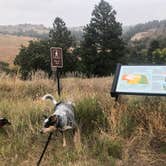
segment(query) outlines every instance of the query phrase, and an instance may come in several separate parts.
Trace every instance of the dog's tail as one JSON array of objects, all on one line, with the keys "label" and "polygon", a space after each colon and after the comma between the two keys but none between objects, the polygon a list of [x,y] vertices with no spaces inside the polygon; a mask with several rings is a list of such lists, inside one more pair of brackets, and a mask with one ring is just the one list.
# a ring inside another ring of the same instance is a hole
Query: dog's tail
[{"label": "dog's tail", "polygon": [[43,100],[47,100],[47,99],[51,100],[54,105],[56,105],[58,103],[55,99],[51,94],[47,94],[43,96],[42,99]]}]

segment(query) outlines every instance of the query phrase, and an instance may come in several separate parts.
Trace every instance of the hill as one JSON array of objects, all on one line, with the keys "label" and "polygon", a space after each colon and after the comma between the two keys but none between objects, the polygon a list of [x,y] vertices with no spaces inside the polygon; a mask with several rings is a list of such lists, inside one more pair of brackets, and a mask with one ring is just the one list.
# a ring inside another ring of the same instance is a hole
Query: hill
[{"label": "hill", "polygon": [[6,63],[12,64],[15,57],[18,53],[19,51],[19,47],[20,49],[21,45],[23,45],[27,46],[29,41],[32,40],[36,39],[35,38],[29,37],[18,36],[8,35],[4,35],[0,34],[0,61],[8,62]]},{"label": "hill", "polygon": [[[8,25],[4,26],[0,25],[0,61],[2,61],[12,64],[15,57],[18,53],[20,48],[22,44],[23,45],[27,46],[29,41],[32,40],[39,38],[39,39],[48,38],[49,28],[47,28],[42,25],[23,24],[18,24],[20,25]],[[70,30],[72,35],[77,42],[79,42],[82,38],[83,31],[83,27],[72,27],[68,29]]]},{"label": "hill", "polygon": [[124,29],[123,38],[128,41],[138,41],[148,38],[157,38],[161,36],[164,37],[166,37],[166,20],[159,21],[157,20],[153,20],[155,21],[151,21],[143,24],[138,24],[134,26],[126,27],[124,27]]},{"label": "hill", "polygon": [[2,34],[6,34],[20,36],[27,36],[39,38],[47,38],[48,36],[49,30],[50,29],[41,24],[40,25],[26,24],[20,24],[18,25],[0,25],[0,33]]},{"label": "hill", "polygon": [[[48,33],[49,35],[50,28],[48,28],[41,24],[37,25],[31,24],[20,24],[16,25],[0,25],[0,34],[5,34],[19,36],[26,36],[38,38],[43,39],[48,38]],[[82,38],[83,30],[83,26],[79,26],[81,27],[71,27],[67,28],[71,31],[72,36],[77,40],[75,41],[80,41]]]}]

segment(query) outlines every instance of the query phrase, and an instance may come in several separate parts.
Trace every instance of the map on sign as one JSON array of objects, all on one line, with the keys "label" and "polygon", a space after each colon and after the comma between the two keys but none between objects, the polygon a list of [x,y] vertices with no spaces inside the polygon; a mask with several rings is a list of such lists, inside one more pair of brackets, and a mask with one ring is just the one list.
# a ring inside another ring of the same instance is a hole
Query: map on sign
[{"label": "map on sign", "polygon": [[120,65],[118,72],[116,75],[117,78],[114,79],[114,84],[112,88],[112,92],[110,93],[117,93],[135,94],[144,94],[151,95],[149,94],[156,95],[166,95],[166,66],[122,66]]}]

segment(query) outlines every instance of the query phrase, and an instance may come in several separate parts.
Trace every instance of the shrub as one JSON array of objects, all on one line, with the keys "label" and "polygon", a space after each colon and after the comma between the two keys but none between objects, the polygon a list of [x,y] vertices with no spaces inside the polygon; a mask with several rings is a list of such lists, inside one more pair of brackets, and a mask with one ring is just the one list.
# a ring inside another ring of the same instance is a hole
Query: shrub
[{"label": "shrub", "polygon": [[127,111],[123,113],[121,117],[120,126],[120,134],[125,137],[130,137],[135,128],[136,128],[137,124],[135,117],[129,112],[131,111]]},{"label": "shrub", "polygon": [[102,109],[99,104],[96,98],[85,98],[79,102],[76,107],[76,118],[78,122],[81,129],[82,133],[86,134],[90,134],[101,129],[106,129],[107,127],[107,119],[105,114],[102,110]]},{"label": "shrub", "polygon": [[107,138],[100,139],[99,137],[96,137],[93,141],[92,149],[89,150],[93,153],[93,155],[98,157],[100,161],[105,162],[103,163],[108,162],[112,164],[110,165],[115,165],[113,164],[116,159],[121,159],[122,157],[122,144],[118,141],[114,141],[110,140]]}]

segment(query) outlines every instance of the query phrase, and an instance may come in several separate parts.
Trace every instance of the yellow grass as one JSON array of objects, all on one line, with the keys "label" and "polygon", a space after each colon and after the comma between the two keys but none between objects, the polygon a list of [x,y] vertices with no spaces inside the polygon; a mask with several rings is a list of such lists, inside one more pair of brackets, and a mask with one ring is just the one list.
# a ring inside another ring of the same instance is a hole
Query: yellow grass
[{"label": "yellow grass", "polygon": [[8,62],[6,63],[12,64],[15,57],[19,52],[19,50],[21,46],[22,45],[27,46],[29,41],[32,40],[34,40],[34,38],[28,37],[19,36],[5,35],[0,34],[0,61]]},{"label": "yellow grass", "polygon": [[[56,165],[61,166],[90,166],[94,165],[99,166],[123,166],[144,165],[148,166],[153,165],[153,166],[166,165],[166,156],[164,148],[166,141],[166,109],[165,98],[141,97],[123,97],[119,103],[115,103],[114,99],[110,98],[110,91],[112,79],[111,77],[104,78],[83,79],[79,78],[66,78],[62,80],[62,95],[61,99],[66,100],[70,100],[76,103],[77,115],[84,116],[85,120],[89,119],[88,123],[80,128],[86,130],[90,124],[96,127],[89,134],[82,130],[81,129],[82,141],[82,149],[79,153],[74,148],[69,133],[68,142],[68,147],[64,149],[62,147],[61,135],[54,135],[53,139],[50,144],[41,165],[46,166],[52,166]],[[43,117],[42,119],[43,110],[46,106],[52,108],[52,105],[48,102],[43,103],[40,99],[40,97],[47,93],[51,93],[59,100],[57,95],[56,86],[52,80],[35,78],[31,81],[22,81],[4,75],[0,77],[0,116],[6,116],[12,123],[12,125],[0,130],[0,162],[2,166],[25,166],[36,165],[48,135],[42,135],[38,132],[42,126]],[[108,125],[103,128],[93,117],[101,111],[96,112],[99,107],[107,119]],[[91,114],[91,111],[97,113]],[[83,118],[81,122],[85,122]]]}]

